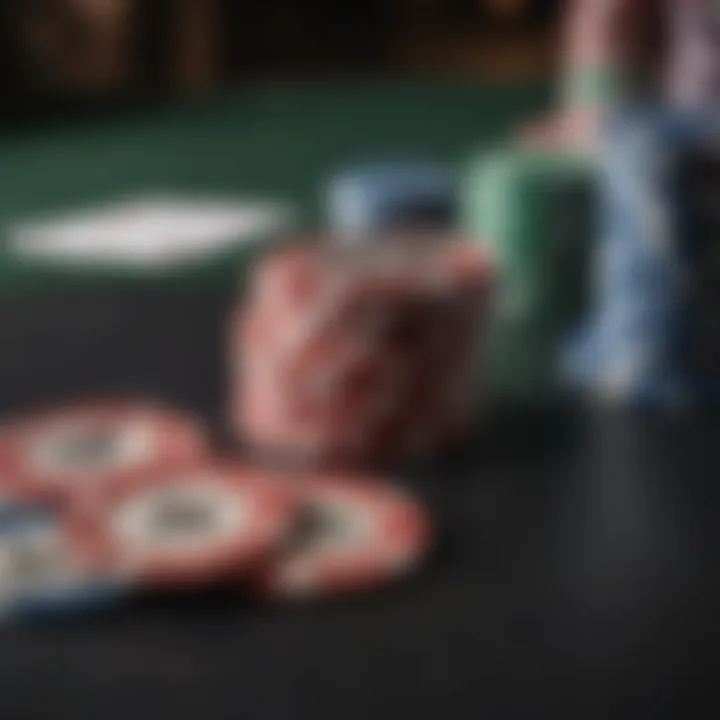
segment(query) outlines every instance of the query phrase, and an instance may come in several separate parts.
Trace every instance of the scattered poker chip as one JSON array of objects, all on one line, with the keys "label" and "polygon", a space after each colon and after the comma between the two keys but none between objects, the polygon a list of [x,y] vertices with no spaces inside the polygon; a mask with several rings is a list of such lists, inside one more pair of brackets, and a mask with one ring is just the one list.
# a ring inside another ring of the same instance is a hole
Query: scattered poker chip
[{"label": "scattered poker chip", "polygon": [[462,419],[475,417],[481,386],[477,373],[492,277],[490,258],[478,243],[446,238],[427,232],[391,234],[387,241],[358,252],[322,243],[299,244],[267,256],[252,273],[250,293],[244,305],[236,311],[229,334],[231,347],[231,421],[237,438],[249,447],[320,463],[383,464],[442,449],[449,434],[447,428],[469,427]]},{"label": "scattered poker chip", "polygon": [[115,563],[127,575],[148,586],[176,586],[200,584],[217,580],[229,573],[235,573],[255,562],[277,544],[291,522],[294,506],[294,494],[263,471],[236,465],[199,464],[146,476],[118,490],[104,501],[97,514],[104,528],[107,548]]},{"label": "scattered poker chip", "polygon": [[108,402],[94,402],[67,407],[28,418],[6,425],[0,435],[0,467],[11,486],[15,484],[20,492],[67,498],[103,490],[124,481],[128,475],[153,467],[190,461],[206,453],[206,441],[201,427],[197,422],[177,413],[148,406]]},{"label": "scattered poker chip", "polygon": [[13,512],[0,516],[0,620],[7,622],[17,622],[92,614],[106,610],[127,598],[132,593],[132,583],[120,574],[103,550],[103,544],[99,535],[93,533],[74,515],[49,504],[13,505]]},{"label": "scattered poker chip", "polygon": [[302,482],[299,491],[299,507],[294,528],[279,551],[261,567],[254,577],[254,586],[263,597],[278,600],[296,600],[328,597],[369,590],[409,575],[418,567],[429,547],[431,539],[431,524],[426,510],[416,501],[396,488],[363,479],[340,477],[331,479],[315,479]]}]

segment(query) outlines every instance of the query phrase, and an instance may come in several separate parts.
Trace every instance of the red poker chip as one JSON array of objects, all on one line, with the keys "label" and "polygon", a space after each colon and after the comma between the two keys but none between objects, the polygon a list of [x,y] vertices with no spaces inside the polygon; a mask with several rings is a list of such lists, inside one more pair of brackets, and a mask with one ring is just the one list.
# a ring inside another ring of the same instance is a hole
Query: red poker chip
[{"label": "red poker chip", "polygon": [[128,476],[148,469],[173,463],[185,463],[203,456],[207,450],[205,434],[198,422],[178,413],[143,405],[96,401],[62,408],[26,418],[4,426],[0,434],[0,474],[21,493],[75,500],[125,482]]},{"label": "red poker chip", "polygon": [[117,489],[96,508],[96,519],[104,529],[106,546],[116,565],[127,575],[146,585],[188,585],[214,581],[246,569],[278,545],[290,525],[295,507],[295,496],[289,485],[276,481],[267,472],[243,466],[207,463],[172,469],[140,478],[122,488]]},{"label": "red poker chip", "polygon": [[367,480],[339,476],[302,481],[299,490],[299,509],[295,527],[283,548],[264,564],[254,578],[255,586],[263,596],[278,600],[297,600],[327,597],[371,589],[408,575],[416,569],[430,545],[431,527],[426,510],[410,497],[395,488]]}]

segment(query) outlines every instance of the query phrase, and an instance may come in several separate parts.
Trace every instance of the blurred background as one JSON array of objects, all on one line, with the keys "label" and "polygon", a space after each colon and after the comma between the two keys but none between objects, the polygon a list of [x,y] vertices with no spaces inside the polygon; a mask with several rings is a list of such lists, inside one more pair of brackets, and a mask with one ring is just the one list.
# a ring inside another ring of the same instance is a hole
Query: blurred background
[{"label": "blurred background", "polygon": [[205,93],[226,86],[265,80],[363,76],[438,77],[490,77],[515,78],[548,73],[555,59],[561,0],[242,0],[8,0],[0,4],[0,79],[4,122],[44,121],[54,113],[85,113],[110,106]]}]

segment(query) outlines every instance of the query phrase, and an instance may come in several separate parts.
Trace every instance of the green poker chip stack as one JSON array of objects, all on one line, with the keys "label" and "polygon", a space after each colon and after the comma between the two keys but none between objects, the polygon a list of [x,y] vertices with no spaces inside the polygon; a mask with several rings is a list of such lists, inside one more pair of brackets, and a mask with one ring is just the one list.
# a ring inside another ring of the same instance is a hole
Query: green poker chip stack
[{"label": "green poker chip stack", "polygon": [[463,232],[487,244],[496,265],[497,289],[488,345],[487,378],[489,395],[496,400],[543,404],[557,397],[561,389],[557,371],[557,356],[563,340],[579,321],[584,310],[588,288],[589,252],[596,229],[596,187],[594,163],[590,158],[575,154],[508,148],[483,152],[473,158],[465,172],[461,188],[460,223]]}]

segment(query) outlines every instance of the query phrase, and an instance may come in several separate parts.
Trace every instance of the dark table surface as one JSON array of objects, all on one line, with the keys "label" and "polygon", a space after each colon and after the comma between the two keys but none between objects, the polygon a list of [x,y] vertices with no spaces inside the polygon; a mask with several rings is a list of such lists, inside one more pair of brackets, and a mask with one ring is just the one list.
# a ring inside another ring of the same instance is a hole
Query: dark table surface
[{"label": "dark table surface", "polygon": [[[147,600],[95,620],[3,630],[0,636],[0,715],[9,718],[71,717],[282,718],[484,717],[667,718],[709,717],[716,685],[720,595],[717,550],[720,538],[719,423],[710,420],[633,418],[610,413],[505,414],[492,416],[469,450],[405,475],[433,507],[442,529],[438,552],[424,573],[408,583],[373,596],[301,607],[255,606],[227,591],[173,601]],[[85,289],[1,300],[0,407],[7,413],[39,403],[92,394],[148,394],[200,412],[221,435],[224,374],[223,328],[233,293]]]}]

